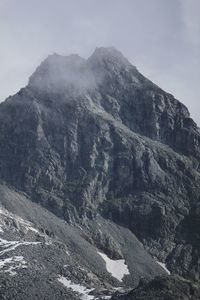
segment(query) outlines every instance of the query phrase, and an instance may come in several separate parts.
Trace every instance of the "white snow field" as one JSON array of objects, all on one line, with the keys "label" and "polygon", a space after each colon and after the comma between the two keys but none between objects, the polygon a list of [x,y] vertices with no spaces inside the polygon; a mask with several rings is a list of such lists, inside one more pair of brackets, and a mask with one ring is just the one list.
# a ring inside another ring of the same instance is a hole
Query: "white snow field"
[{"label": "white snow field", "polygon": [[97,253],[103,258],[106,263],[106,265],[107,271],[111,273],[113,277],[114,277],[120,281],[123,279],[124,275],[129,275],[130,273],[127,265],[126,264],[124,259],[114,260],[110,259],[106,254],[99,252]]}]

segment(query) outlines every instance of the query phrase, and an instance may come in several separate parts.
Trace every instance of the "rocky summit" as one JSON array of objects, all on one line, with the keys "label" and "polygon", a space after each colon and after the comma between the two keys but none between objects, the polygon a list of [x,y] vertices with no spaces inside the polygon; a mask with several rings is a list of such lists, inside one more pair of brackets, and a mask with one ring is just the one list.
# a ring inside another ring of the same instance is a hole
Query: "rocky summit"
[{"label": "rocky summit", "polygon": [[86,60],[76,55],[63,56],[56,54],[48,56],[31,76],[26,87],[0,104],[0,299],[21,299],[110,299],[114,294],[115,299],[175,299],[169,293],[176,295],[176,299],[199,299],[200,247],[200,130],[191,118],[187,108],[170,94],[164,91],[145,77],[115,48],[97,48],[91,56]]}]

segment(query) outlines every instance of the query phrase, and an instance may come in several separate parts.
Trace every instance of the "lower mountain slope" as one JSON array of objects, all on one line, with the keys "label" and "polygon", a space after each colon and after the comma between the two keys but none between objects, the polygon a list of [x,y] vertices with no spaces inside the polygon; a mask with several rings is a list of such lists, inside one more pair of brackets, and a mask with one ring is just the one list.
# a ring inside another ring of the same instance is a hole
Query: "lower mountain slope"
[{"label": "lower mountain slope", "polygon": [[[104,219],[100,216],[95,220],[86,222],[82,225],[70,225],[47,210],[29,200],[26,196],[13,190],[2,183],[0,188],[0,281],[1,299],[81,299],[80,297],[88,296],[88,299],[103,299],[113,293],[118,288],[125,289],[130,286],[137,285],[141,277],[153,278],[157,274],[166,274],[165,270],[153,259],[148,255],[143,246],[129,230]],[[109,262],[113,264],[113,269],[109,267]],[[73,290],[74,285],[78,287]]]}]

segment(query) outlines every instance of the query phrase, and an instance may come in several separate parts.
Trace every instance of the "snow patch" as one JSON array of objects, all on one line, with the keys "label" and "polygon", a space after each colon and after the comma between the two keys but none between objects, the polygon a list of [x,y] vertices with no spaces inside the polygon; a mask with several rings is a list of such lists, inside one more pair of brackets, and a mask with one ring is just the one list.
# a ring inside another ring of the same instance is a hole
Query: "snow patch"
[{"label": "snow patch", "polygon": [[166,272],[168,275],[171,275],[171,272],[169,271],[164,263],[157,261],[156,261]]},{"label": "snow patch", "polygon": [[114,260],[110,259],[106,254],[99,252],[97,253],[102,257],[106,264],[107,271],[111,273],[113,277],[114,277],[120,281],[123,279],[124,275],[129,275],[130,273],[128,268],[126,264],[124,259]]},{"label": "snow patch", "polygon": [[15,270],[23,268],[27,268],[27,264],[23,257],[24,256],[16,256],[12,257],[3,259],[0,260],[0,272],[1,270],[5,273],[7,273],[12,276],[14,276],[18,273]]},{"label": "snow patch", "polygon": [[78,293],[79,295],[80,293],[80,299],[85,300],[91,300],[96,298],[92,295],[89,295],[89,293],[94,289],[89,289],[85,287],[78,284],[72,283],[73,282],[69,280],[63,276],[59,276],[58,281],[64,285],[64,286],[73,290],[73,291]]}]

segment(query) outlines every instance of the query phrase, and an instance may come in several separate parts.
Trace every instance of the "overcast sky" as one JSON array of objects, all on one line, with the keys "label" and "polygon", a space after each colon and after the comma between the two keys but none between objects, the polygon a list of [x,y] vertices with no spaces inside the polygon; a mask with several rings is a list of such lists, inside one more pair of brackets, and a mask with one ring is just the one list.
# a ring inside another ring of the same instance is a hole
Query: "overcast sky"
[{"label": "overcast sky", "polygon": [[0,101],[13,94],[26,85],[28,78],[33,72],[37,66],[47,55],[55,52],[66,55],[72,53],[77,53],[86,58],[92,53],[97,46],[115,46],[146,76],[165,90],[171,93],[182,102],[187,105],[195,121],[200,125],[200,0],[0,0]]}]

